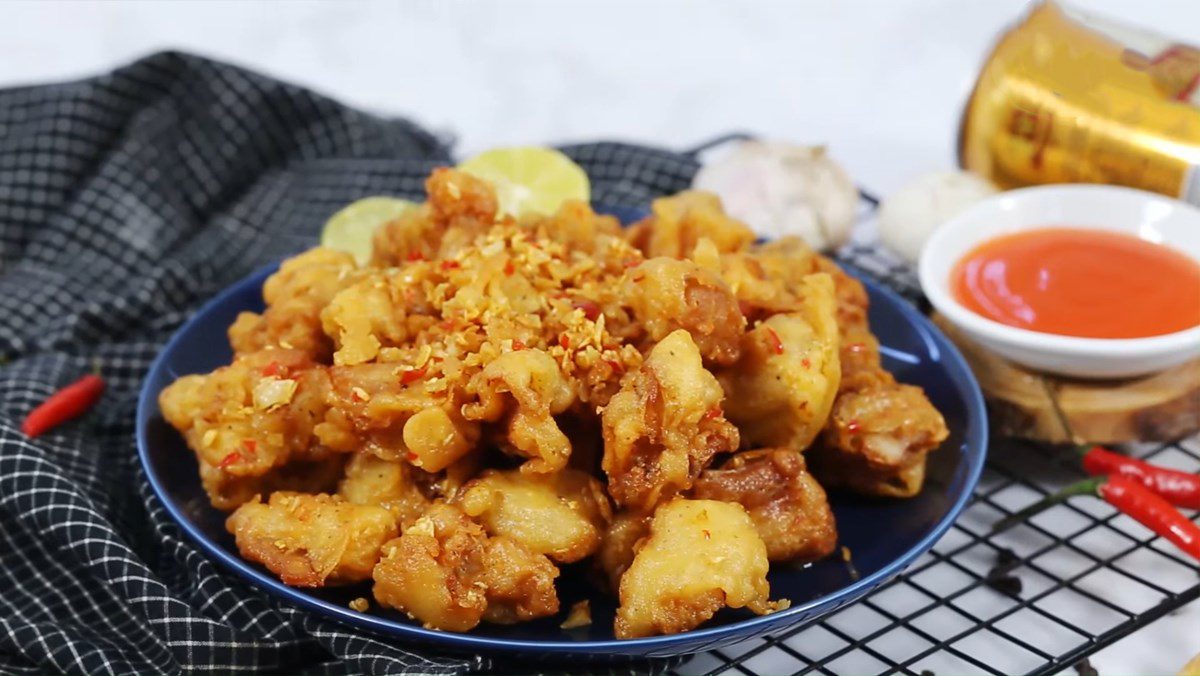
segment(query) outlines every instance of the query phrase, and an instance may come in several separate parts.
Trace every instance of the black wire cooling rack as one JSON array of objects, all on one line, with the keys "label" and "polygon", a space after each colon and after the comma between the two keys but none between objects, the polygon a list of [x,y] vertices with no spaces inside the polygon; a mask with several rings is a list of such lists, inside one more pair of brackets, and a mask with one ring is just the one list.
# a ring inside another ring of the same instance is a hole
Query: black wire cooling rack
[{"label": "black wire cooling rack", "polygon": [[[1171,546],[1100,500],[1078,499],[1053,508],[1012,529],[992,535],[993,523],[1082,476],[1077,457],[1051,447],[1011,440],[995,440],[990,446],[988,463],[971,504],[934,548],[905,572],[861,600],[817,622],[784,633],[697,655],[671,672],[680,676],[727,674],[951,674],[1051,674],[1076,664],[1088,655],[1200,597],[1200,568]],[[872,221],[878,200],[863,192],[862,222],[853,241],[838,253],[839,260],[894,288],[920,306],[925,304],[911,270],[874,245]],[[1200,436],[1171,442],[1124,448],[1128,453],[1189,472],[1200,471]]]}]

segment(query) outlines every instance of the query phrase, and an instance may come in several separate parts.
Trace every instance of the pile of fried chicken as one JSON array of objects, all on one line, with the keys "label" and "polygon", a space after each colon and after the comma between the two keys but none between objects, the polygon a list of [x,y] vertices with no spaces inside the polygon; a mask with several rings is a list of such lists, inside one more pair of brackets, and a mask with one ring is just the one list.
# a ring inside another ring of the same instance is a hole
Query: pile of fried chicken
[{"label": "pile of fried chicken", "polygon": [[567,202],[554,215],[501,216],[492,186],[464,172],[439,168],[427,179],[427,203],[376,230],[371,264],[360,267],[348,253],[318,247],[285,261],[263,286],[264,312],[241,314],[229,329],[234,361],[208,374],[182,376],[160,394],[160,409],[198,457],[202,484],[216,509],[232,511],[226,523],[242,556],[266,567],[289,586],[314,587],[372,582],[375,602],[404,612],[427,627],[463,632],[483,622],[514,623],[559,613],[555,580],[564,564],[591,565],[619,600],[614,633],[623,638],[687,631],[727,606],[765,614],[789,605],[769,598],[768,562],[816,560],[833,552],[838,538],[824,486],[878,496],[907,497],[922,489],[926,456],[948,436],[944,420],[918,387],[898,383],[880,364],[879,345],[867,326],[867,296],[859,283],[795,238],[758,245],[750,228],[726,215],[715,196],[692,191],[654,201],[651,216],[627,229],[581,202]]}]

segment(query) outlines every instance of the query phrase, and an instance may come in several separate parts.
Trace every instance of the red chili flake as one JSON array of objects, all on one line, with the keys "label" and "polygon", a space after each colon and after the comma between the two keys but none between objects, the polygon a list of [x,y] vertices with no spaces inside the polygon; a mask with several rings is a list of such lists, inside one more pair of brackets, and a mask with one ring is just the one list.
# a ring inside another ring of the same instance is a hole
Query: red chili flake
[{"label": "red chili flake", "polygon": [[247,453],[252,454],[256,453],[257,445],[257,441],[253,439],[243,439],[242,444]]},{"label": "red chili flake", "polygon": [[568,336],[564,334],[561,334],[558,339],[558,343],[562,348],[566,349],[570,347],[570,341]]},{"label": "red chili flake", "polygon": [[811,363],[809,359],[807,357],[802,359],[802,366],[807,369],[811,367]]},{"label": "red chili flake", "polygon": [[856,433],[860,427],[860,423],[856,419],[848,422],[846,426],[846,430],[851,433]]},{"label": "red chili flake", "polygon": [[576,299],[573,303],[573,307],[580,309],[584,312],[584,316],[588,319],[593,321],[597,319],[601,312],[600,306],[596,302],[586,299]]},{"label": "red chili flake", "polygon": [[645,276],[646,275],[638,273],[640,274],[635,274],[632,278],[632,282],[638,283],[642,281],[645,277]]},{"label": "red chili flake", "polygon": [[714,406],[707,411],[703,419],[709,420],[714,419],[722,415],[722,409],[718,406]]},{"label": "red chili flake", "polygon": [[512,343],[512,348],[514,351],[518,351],[522,350],[526,348],[526,346],[524,342],[518,339],[514,339]]},{"label": "red chili flake", "polygon": [[440,267],[443,271],[447,270],[456,269],[460,267],[460,263],[455,260],[444,260],[440,263]]},{"label": "red chili flake", "polygon": [[242,459],[241,454],[237,452],[232,452],[224,457],[220,462],[218,466],[222,469],[225,469]]},{"label": "red chili flake", "polygon": [[624,372],[624,367],[622,363],[618,361],[614,360],[605,360],[614,372],[619,373]]},{"label": "red chili flake", "polygon": [[632,268],[637,266],[641,262],[636,259],[629,259],[624,262],[623,265],[626,268]]},{"label": "red chili flake", "polygon": [[748,302],[743,300],[739,300],[738,305],[740,313],[745,317],[750,315],[753,311],[753,306]]},{"label": "red chili flake", "polygon": [[409,463],[415,463],[420,457],[414,452],[410,451],[406,453],[405,458]]},{"label": "red chili flake", "polygon": [[406,260],[410,262],[416,262],[425,260],[424,254],[420,251],[412,251],[406,256]]},{"label": "red chili flake", "polygon": [[503,271],[506,276],[511,276],[515,271],[515,267],[514,263],[511,259],[506,262]]},{"label": "red chili flake", "polygon": [[270,377],[271,376],[275,376],[277,377],[286,375],[287,368],[275,361],[272,361],[261,370],[262,375]]},{"label": "red chili flake", "polygon": [[403,372],[401,376],[401,383],[405,385],[409,384],[423,377],[427,371],[427,366],[423,366],[416,369],[410,369]]},{"label": "red chili flake", "polygon": [[777,354],[783,354],[784,350],[784,345],[776,332],[771,327],[767,326],[765,329],[767,334],[768,344],[771,349]]}]

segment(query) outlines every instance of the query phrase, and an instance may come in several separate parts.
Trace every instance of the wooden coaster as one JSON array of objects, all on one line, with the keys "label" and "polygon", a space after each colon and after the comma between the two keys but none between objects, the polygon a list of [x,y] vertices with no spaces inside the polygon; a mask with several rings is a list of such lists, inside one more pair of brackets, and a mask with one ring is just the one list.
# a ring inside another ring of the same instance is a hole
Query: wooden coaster
[{"label": "wooden coaster", "polygon": [[1134,441],[1170,441],[1200,431],[1200,359],[1159,373],[1132,379],[1099,381],[1074,379],[1036,372],[1008,361],[967,338],[936,312],[932,320],[959,348],[977,377],[987,401],[994,432],[1001,435],[1058,443],[1120,443]]}]

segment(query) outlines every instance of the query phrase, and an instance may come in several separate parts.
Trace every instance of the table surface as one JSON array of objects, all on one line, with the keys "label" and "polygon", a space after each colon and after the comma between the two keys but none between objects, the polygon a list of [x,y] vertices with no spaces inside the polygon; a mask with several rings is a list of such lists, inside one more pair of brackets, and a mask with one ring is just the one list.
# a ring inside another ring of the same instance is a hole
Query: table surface
[{"label": "table surface", "polygon": [[[958,114],[982,59],[998,32],[1022,13],[1022,0],[860,0],[746,4],[741,2],[519,2],[366,2],[347,4],[316,2],[99,3],[7,2],[0,9],[0,87],[78,77],[106,70],[157,49],[179,48],[237,62],[316,89],[354,105],[385,114],[400,114],[457,137],[460,154],[498,145],[616,139],[680,148],[730,130],[746,130],[767,137],[827,145],[861,185],[884,195],[919,173],[951,167]],[[1192,604],[1098,653],[1091,661],[1102,673],[1174,673],[1199,647],[1200,604]],[[1200,44],[1200,3],[1192,0],[1077,0],[1074,4]]]}]

